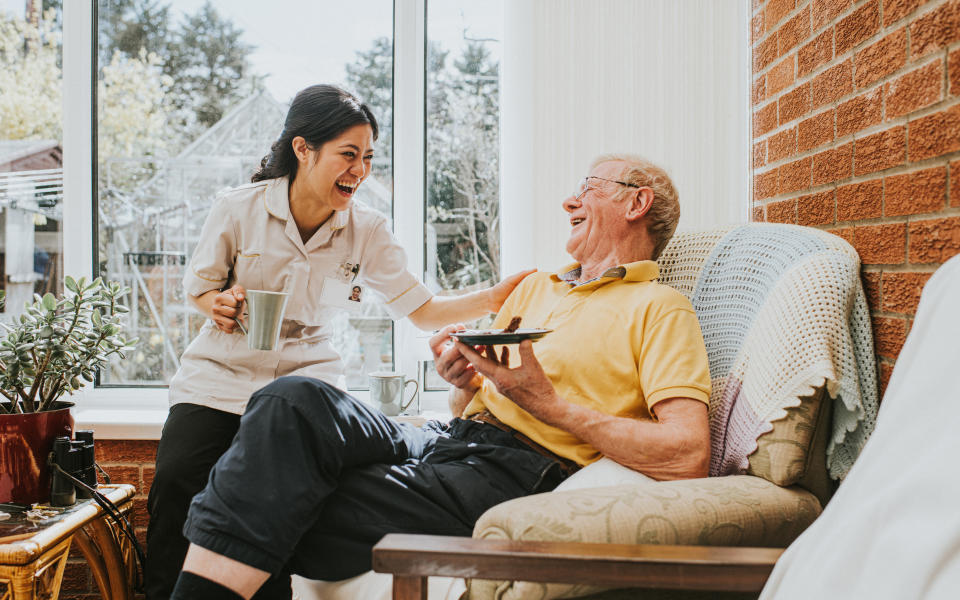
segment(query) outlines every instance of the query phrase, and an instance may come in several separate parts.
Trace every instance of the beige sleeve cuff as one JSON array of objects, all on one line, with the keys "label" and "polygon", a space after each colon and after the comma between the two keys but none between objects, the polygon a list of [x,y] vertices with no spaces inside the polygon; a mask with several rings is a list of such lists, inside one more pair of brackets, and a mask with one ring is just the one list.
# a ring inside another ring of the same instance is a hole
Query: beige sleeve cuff
[{"label": "beige sleeve cuff", "polygon": [[391,299],[387,298],[385,301],[385,307],[392,318],[396,320],[407,316],[420,307],[434,296],[424,285],[411,275],[410,278],[410,285],[403,292]]},{"label": "beige sleeve cuff", "polygon": [[183,280],[183,285],[186,292],[192,296],[196,297],[214,289],[219,290],[226,284],[227,280],[226,278],[218,280],[214,279],[209,279],[196,273],[191,265],[188,265]]}]

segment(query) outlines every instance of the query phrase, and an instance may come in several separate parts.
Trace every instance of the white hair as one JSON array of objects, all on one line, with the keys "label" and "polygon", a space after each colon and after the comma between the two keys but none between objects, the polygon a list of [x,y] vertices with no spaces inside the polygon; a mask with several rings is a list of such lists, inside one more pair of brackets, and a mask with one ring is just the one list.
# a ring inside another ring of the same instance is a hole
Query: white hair
[{"label": "white hair", "polygon": [[[622,181],[644,187],[652,188],[654,195],[654,201],[647,215],[647,230],[654,242],[653,261],[658,258],[676,230],[680,215],[680,208],[677,190],[666,171],[643,157],[631,154],[605,154],[596,158],[591,165],[591,169],[602,163],[616,161],[628,163],[620,176]],[[622,191],[614,198],[618,201],[631,192],[629,188]]]}]

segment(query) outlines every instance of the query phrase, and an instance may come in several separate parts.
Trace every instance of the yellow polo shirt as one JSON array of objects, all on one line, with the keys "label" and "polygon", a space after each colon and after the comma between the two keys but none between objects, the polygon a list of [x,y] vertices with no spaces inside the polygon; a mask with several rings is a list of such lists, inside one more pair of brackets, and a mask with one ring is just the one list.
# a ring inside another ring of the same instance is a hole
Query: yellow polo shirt
[{"label": "yellow polo shirt", "polygon": [[[608,270],[601,278],[576,286],[563,280],[577,277],[579,265],[573,264],[556,274],[536,273],[524,279],[504,303],[492,326],[505,327],[514,316],[522,316],[521,328],[546,328],[554,330],[533,345],[535,355],[561,398],[618,417],[654,419],[650,408],[662,400],[681,396],[709,403],[710,377],[706,351],[699,324],[689,300],[673,288],[655,282],[660,272],[655,261],[639,261]],[[492,382],[487,379],[463,412],[465,416],[487,409],[506,424],[559,455],[585,466],[602,456],[595,448],[567,432],[543,423],[499,393]],[[520,364],[515,345],[509,353],[512,368]]]}]

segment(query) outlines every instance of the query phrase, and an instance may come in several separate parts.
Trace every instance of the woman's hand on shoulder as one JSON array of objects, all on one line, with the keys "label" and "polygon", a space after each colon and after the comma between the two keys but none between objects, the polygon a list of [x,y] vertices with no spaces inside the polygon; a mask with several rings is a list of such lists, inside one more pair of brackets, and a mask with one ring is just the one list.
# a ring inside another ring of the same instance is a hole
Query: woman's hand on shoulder
[{"label": "woman's hand on shoulder", "polygon": [[218,329],[227,333],[233,333],[238,326],[235,319],[240,318],[243,303],[245,296],[245,289],[240,285],[234,285],[234,286],[215,295],[211,309],[212,313],[213,319]]},{"label": "woman's hand on shoulder", "polygon": [[522,280],[529,275],[536,272],[536,269],[529,269],[511,275],[506,277],[487,291],[489,295],[489,309],[492,314],[498,312],[509,295]]}]

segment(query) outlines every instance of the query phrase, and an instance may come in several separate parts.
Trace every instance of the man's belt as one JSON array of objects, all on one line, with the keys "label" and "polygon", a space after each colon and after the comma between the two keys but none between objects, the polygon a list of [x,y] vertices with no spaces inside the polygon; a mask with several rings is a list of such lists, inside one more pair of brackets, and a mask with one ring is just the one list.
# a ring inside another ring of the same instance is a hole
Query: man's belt
[{"label": "man's belt", "polygon": [[517,440],[539,454],[559,464],[561,468],[568,476],[575,472],[581,468],[576,462],[560,456],[540,445],[522,433],[510,427],[502,422],[487,410],[469,415],[465,419],[490,425],[510,434]]}]

